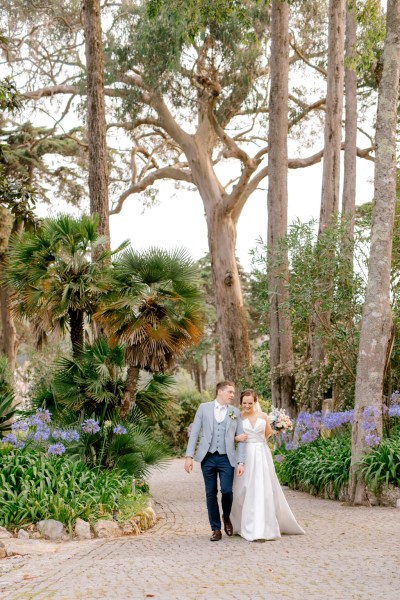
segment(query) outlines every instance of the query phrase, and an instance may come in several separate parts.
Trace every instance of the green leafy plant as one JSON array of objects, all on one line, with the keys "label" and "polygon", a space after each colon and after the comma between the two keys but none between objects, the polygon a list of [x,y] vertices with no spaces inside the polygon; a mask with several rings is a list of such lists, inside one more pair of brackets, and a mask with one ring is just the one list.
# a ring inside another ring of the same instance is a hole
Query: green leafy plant
[{"label": "green leafy plant", "polygon": [[83,463],[66,457],[49,457],[30,449],[21,450],[2,448],[0,452],[2,466],[0,474],[0,524],[7,527],[20,526],[44,519],[53,518],[70,527],[78,517],[91,520],[98,517],[104,512],[110,512],[118,506],[123,496],[131,492],[131,478],[119,470],[107,471],[90,467]]},{"label": "green leafy plant", "polygon": [[378,446],[363,456],[359,463],[359,470],[369,489],[379,493],[382,489],[390,484],[396,486],[400,486],[400,436],[396,436],[383,439]]},{"label": "green leafy plant", "polygon": [[333,498],[338,498],[341,490],[348,484],[351,458],[351,441],[349,435],[343,435],[334,438],[322,439],[289,451],[283,455],[284,459],[279,465],[278,471],[281,483],[316,495],[325,494]]}]

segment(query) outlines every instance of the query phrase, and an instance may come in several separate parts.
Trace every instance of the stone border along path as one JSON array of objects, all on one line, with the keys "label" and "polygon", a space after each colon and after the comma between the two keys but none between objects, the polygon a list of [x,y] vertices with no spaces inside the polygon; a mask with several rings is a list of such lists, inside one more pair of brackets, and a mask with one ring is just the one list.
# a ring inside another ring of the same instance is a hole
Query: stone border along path
[{"label": "stone border along path", "polygon": [[400,598],[400,511],[392,508],[354,508],[285,489],[290,504],[297,518],[306,530],[306,536],[285,536],[279,540],[262,543],[249,543],[236,536],[229,538],[225,534],[220,542],[210,543],[201,472],[198,463],[190,476],[183,471],[183,459],[177,459],[165,470],[155,472],[150,482],[159,520],[155,527],[140,536],[49,545],[46,553],[12,557],[1,561],[0,596],[1,600],[93,600],[132,600],[150,598],[161,600],[266,600],[285,599],[384,600]]}]

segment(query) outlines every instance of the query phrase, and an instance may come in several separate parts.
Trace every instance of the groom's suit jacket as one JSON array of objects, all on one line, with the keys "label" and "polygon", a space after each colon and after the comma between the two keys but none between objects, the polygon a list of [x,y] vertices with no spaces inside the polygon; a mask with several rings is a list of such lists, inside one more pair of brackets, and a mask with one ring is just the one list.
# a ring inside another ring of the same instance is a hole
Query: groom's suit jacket
[{"label": "groom's suit jacket", "polygon": [[[186,456],[194,457],[196,461],[202,462],[210,448],[212,440],[214,424],[216,423],[214,416],[214,401],[200,404],[196,413],[187,447]],[[227,420],[225,437],[227,456],[231,465],[235,467],[238,462],[245,463],[245,444],[242,442],[238,443],[237,460],[236,458],[234,436],[243,433],[243,425],[239,410],[236,407],[227,405]],[[200,441],[195,454],[196,445],[200,435]]]}]

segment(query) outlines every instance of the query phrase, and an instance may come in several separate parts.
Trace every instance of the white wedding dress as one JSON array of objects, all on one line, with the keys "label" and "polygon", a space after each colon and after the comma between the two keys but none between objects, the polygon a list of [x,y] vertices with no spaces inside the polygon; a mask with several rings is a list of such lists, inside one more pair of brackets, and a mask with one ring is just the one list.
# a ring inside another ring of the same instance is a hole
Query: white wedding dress
[{"label": "white wedding dress", "polygon": [[245,472],[241,477],[235,477],[233,487],[233,503],[230,518],[235,532],[248,541],[261,540],[271,540],[279,538],[282,533],[289,534],[304,534],[304,531],[297,522],[287,502],[276,475],[271,453],[266,443],[265,432],[265,420],[258,417],[253,428],[248,418],[243,420],[243,430],[247,434]]}]

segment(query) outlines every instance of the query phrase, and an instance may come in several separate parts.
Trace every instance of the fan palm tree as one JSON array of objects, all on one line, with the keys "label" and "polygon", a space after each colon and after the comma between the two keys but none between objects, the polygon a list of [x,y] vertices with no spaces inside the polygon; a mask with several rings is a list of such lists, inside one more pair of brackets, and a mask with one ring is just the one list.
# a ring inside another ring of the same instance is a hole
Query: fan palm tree
[{"label": "fan palm tree", "polygon": [[79,218],[62,214],[52,218],[45,219],[40,227],[33,231],[27,231],[11,240],[5,280],[10,290],[12,312],[16,318],[23,319],[27,318],[34,322],[37,330],[46,334],[58,327],[63,333],[69,328],[74,354],[83,348],[85,319],[89,319],[96,309],[100,295],[105,290],[110,252],[97,253],[95,261],[91,259],[93,252],[104,244],[104,239],[97,234],[97,226],[98,220],[96,216],[83,216]]},{"label": "fan palm tree", "polygon": [[128,373],[122,412],[128,412],[136,393],[140,368],[156,373],[163,373],[171,368],[177,358],[182,355],[186,348],[200,339],[203,323],[202,300],[197,281],[197,268],[184,249],[171,251],[155,248],[151,248],[144,252],[139,252],[129,249],[121,253],[113,265],[112,274],[113,280],[112,291],[105,296],[102,307],[95,316],[101,321],[114,343],[121,343],[125,345],[125,359],[128,365]]}]

